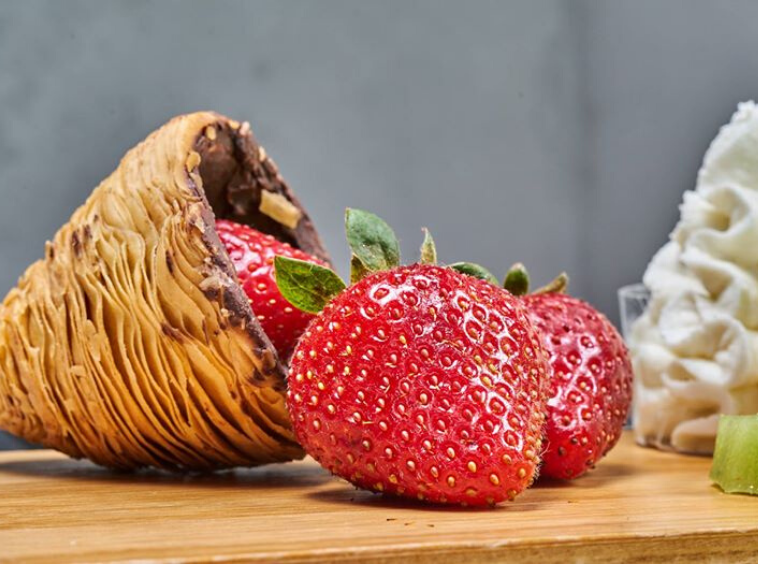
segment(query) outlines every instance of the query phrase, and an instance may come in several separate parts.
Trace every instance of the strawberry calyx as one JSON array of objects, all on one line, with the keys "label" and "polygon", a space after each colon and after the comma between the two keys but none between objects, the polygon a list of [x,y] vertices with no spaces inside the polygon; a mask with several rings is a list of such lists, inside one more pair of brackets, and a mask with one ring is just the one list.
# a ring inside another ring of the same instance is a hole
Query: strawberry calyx
[{"label": "strawberry calyx", "polygon": [[560,273],[557,277],[547,284],[530,293],[529,291],[530,283],[530,279],[528,271],[522,263],[516,263],[507,271],[502,287],[515,296],[535,295],[553,293],[566,293],[568,288],[569,278],[565,272]]},{"label": "strawberry calyx", "polygon": [[[350,285],[355,284],[367,276],[378,272],[391,270],[401,265],[399,241],[391,227],[383,220],[374,214],[363,210],[347,208],[345,215],[345,228],[347,241],[351,250],[350,273]],[[277,255],[274,261],[276,283],[281,294],[289,303],[301,310],[310,313],[319,313],[333,299],[348,287],[338,274],[326,267],[300,260]],[[499,285],[497,279],[485,268],[474,263],[461,262],[448,265],[452,270]],[[424,237],[420,252],[420,264],[437,265],[436,245],[428,229],[423,228]]]}]

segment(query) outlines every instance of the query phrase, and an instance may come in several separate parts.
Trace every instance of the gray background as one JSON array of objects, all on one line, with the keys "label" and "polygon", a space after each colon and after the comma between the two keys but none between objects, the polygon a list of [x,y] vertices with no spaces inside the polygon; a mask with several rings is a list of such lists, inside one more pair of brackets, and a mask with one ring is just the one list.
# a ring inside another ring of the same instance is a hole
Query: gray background
[{"label": "gray background", "polygon": [[[639,279],[647,262],[675,223],[682,191],[692,187],[704,150],[739,101],[758,95],[758,3],[678,1],[593,2],[585,1],[404,1],[134,2],[5,0],[0,6],[0,294],[8,290],[29,263],[41,256],[44,244],[129,148],[175,114],[208,108],[248,121],[310,211],[343,273],[348,259],[342,232],[342,213],[346,205],[374,210],[396,227],[407,259],[414,260],[423,224],[433,231],[443,261],[473,260],[500,273],[515,260],[524,260],[539,284],[563,269],[572,274],[572,288],[617,321],[615,289]],[[0,435],[0,448],[18,444]]]}]

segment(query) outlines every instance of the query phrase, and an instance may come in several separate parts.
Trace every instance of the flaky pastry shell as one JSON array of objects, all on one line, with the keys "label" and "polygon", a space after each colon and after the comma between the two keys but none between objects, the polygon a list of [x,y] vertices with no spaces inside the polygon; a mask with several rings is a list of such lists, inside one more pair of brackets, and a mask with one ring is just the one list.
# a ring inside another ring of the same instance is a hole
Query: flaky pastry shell
[{"label": "flaky pastry shell", "polygon": [[29,441],[114,468],[214,469],[290,460],[303,456],[291,429],[285,406],[285,367],[259,325],[215,230],[215,216],[245,223],[329,261],[311,221],[245,123],[241,124],[214,113],[203,112],[176,117],[127,153],[116,170],[100,184],[46,246],[44,259],[32,264],[0,305],[0,427]]}]

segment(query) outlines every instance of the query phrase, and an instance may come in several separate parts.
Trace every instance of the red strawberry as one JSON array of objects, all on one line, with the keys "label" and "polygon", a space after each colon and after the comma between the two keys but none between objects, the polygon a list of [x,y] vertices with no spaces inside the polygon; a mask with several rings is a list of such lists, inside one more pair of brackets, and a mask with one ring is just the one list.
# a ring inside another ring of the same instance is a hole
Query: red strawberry
[{"label": "red strawberry", "polygon": [[[424,264],[393,268],[394,250],[390,248],[389,270],[372,273],[332,298],[311,324],[297,346],[290,367],[288,403],[296,435],[306,451],[330,471],[365,489],[443,503],[482,505],[512,499],[532,482],[537,468],[543,428],[548,365],[537,334],[519,300],[487,283],[447,268]],[[299,298],[291,290],[304,288],[321,274],[309,265],[293,275],[297,262],[276,258],[277,278],[284,295],[307,308],[314,294]],[[373,271],[374,250],[384,255],[390,245],[355,244],[360,237],[351,239],[359,272]],[[336,294],[341,283],[330,273],[328,283]],[[422,256],[432,258],[429,237]],[[351,210],[352,214],[365,218],[370,214]],[[348,215],[348,238],[353,229]],[[325,293],[318,300],[329,301]]]},{"label": "red strawberry", "polygon": [[[540,475],[557,478],[576,478],[590,469],[618,442],[631,404],[632,369],[627,350],[619,333],[603,315],[586,302],[562,293],[568,280],[565,276],[556,280],[553,285],[523,298],[530,316],[542,335],[544,346],[549,354],[553,375],[550,381],[546,430],[546,445]],[[517,264],[508,275],[513,280],[511,273],[524,268]]]},{"label": "red strawberry", "polygon": [[253,310],[266,334],[283,360],[288,360],[298,339],[313,316],[291,306],[289,302],[283,298],[276,285],[273,265],[275,256],[284,256],[323,265],[322,261],[271,236],[260,232],[250,227],[226,220],[217,220],[216,225],[217,232],[231,259],[243,288],[250,301]]}]

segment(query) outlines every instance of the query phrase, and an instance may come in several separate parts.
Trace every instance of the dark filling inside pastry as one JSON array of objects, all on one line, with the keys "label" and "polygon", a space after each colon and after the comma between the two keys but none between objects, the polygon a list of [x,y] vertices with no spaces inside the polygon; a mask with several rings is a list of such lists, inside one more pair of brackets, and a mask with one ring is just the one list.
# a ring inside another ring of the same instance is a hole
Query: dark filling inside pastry
[{"label": "dark filling inside pastry", "polygon": [[256,141],[246,123],[237,129],[223,122],[206,129],[195,145],[201,159],[199,169],[206,197],[217,218],[226,219],[247,225],[329,262],[329,258],[311,220],[280,175],[275,164]]}]

